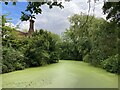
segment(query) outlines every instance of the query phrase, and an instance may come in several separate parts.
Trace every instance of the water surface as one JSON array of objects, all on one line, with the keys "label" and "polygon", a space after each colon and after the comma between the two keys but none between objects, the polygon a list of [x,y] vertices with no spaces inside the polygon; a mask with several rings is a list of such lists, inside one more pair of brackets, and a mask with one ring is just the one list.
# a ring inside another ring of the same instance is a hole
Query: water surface
[{"label": "water surface", "polygon": [[92,65],[82,62],[78,61],[74,61],[62,60],[58,63],[54,63],[56,64],[47,65],[42,67],[29,68],[24,70],[15,71],[10,73],[2,74],[2,87],[5,88],[118,88],[118,76],[114,74],[105,71],[105,70],[91,66]]}]

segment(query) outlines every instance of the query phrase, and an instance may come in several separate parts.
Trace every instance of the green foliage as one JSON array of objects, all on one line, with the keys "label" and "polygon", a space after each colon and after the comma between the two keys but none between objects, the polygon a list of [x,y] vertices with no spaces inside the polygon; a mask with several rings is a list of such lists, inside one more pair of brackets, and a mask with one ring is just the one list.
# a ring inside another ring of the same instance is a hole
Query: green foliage
[{"label": "green foliage", "polygon": [[88,54],[84,56],[83,61],[89,63],[91,62],[91,58],[89,54]]},{"label": "green foliage", "polygon": [[73,46],[73,44],[68,41],[63,41],[62,43],[61,41],[60,49],[61,47],[60,59],[65,60],[76,60],[77,58],[75,56],[75,52],[74,54],[75,50]]},{"label": "green foliage", "polygon": [[52,63],[58,62],[59,58],[59,54],[60,52],[59,47],[60,39],[58,35],[52,33],[41,29],[41,30],[34,32],[31,36],[25,37],[20,37],[20,36],[16,30],[9,27],[4,26],[3,28],[2,26],[2,31],[3,37],[2,35],[3,51],[3,65],[2,63],[3,68],[2,69],[3,73],[10,72],[16,70],[25,69],[23,68],[38,66],[44,65]]},{"label": "green foliage", "polygon": [[114,73],[118,73],[119,71],[119,63],[117,62],[120,62],[120,59],[118,59],[118,54],[116,54],[116,55],[108,57],[105,61],[104,59],[101,63],[101,66],[108,71]]},{"label": "green foliage", "polygon": [[23,47],[25,42],[23,41],[25,41],[23,37],[19,37],[19,35],[17,31],[13,28],[11,28],[7,26],[3,26],[2,29],[2,45],[6,47],[11,47],[17,50],[19,50],[24,49],[21,47]]},{"label": "green foliage", "polygon": [[42,29],[33,33],[32,35],[25,37],[18,37],[20,36],[16,30],[9,27],[3,26],[2,29],[2,34],[3,54],[3,73],[12,71],[17,70],[23,69],[27,67],[31,67],[40,66],[57,62],[61,59],[85,61],[95,66],[101,66],[108,71],[116,73],[119,73],[117,65],[119,66],[120,60],[117,54],[117,50],[119,50],[119,44],[120,40],[118,36],[120,29],[115,22],[108,22],[103,19],[99,18],[96,18],[92,16],[88,16],[83,14],[79,15],[75,14],[75,15],[69,18],[71,24],[69,29],[66,30],[63,34],[62,38],[61,39],[58,35]]},{"label": "green foliage", "polygon": [[[62,47],[64,48],[62,49],[64,49],[62,54],[66,52],[69,54],[65,56],[70,58],[67,59],[73,59],[82,61],[84,56],[90,51],[91,45],[89,38],[88,31],[88,27],[90,27],[90,26],[89,24],[90,24],[93,17],[90,16],[88,20],[87,21],[89,22],[88,24],[86,21],[86,19],[88,16],[83,14],[79,15],[75,14],[75,15],[69,18],[69,20],[71,24],[70,28],[67,30],[66,31],[64,34],[64,35],[63,39],[65,44],[67,48]],[[87,23],[86,25],[85,23],[86,23]],[[72,57],[69,57],[70,56]]]},{"label": "green foliage", "polygon": [[55,62],[57,62],[59,59],[59,52],[57,42],[57,40],[54,40],[57,38],[54,38],[58,36],[47,31],[45,31],[41,29],[41,30],[34,32],[32,36],[30,37],[30,41],[29,46],[26,51],[25,53],[26,59],[26,63],[30,66],[28,67],[35,66],[39,66],[52,63]]},{"label": "green foliage", "polygon": [[120,25],[120,8],[119,10],[120,6],[120,1],[118,2],[105,2],[103,8],[103,10],[104,14],[108,14],[107,15],[106,19],[110,19],[111,21],[115,21],[116,23]]},{"label": "green foliage", "polygon": [[3,57],[2,70],[3,73],[8,72],[10,72],[16,70],[20,70],[25,68],[24,56],[21,52],[17,51],[12,48],[9,48],[3,47]]},{"label": "green foliage", "polygon": [[[116,60],[117,60],[115,56],[114,58],[113,56],[118,53],[117,51],[119,47],[119,40],[118,36],[120,28],[119,28],[115,22],[108,22],[103,19],[99,18],[96,18],[92,16],[88,16],[83,14],[79,15],[76,14],[69,18],[71,24],[70,28],[67,30],[66,31],[63,36],[63,41],[61,45],[62,50],[61,57],[62,55],[62,59],[68,59],[81,60],[89,63],[95,66],[96,66],[100,67],[102,63],[101,64],[102,60],[106,63],[107,61],[107,64],[105,68],[107,71],[116,72],[118,71],[117,64],[115,60]],[[107,69],[107,66],[109,61],[109,58],[111,63],[112,63],[112,69],[108,67]],[[107,57],[111,57],[113,58],[111,60],[110,58]]]},{"label": "green foliage", "polygon": [[5,14],[3,15],[2,16],[2,26],[5,26],[5,23],[10,22],[9,20],[13,20],[10,18],[5,18],[10,14]]},{"label": "green foliage", "polygon": [[[96,66],[99,66],[102,59],[103,60],[109,58],[107,57],[113,55],[117,53],[117,28],[116,24],[112,23],[109,23],[104,20],[100,20],[98,21],[97,19],[97,22],[94,22],[92,28],[90,29],[92,33],[91,34],[90,40],[91,40],[92,47],[90,51],[90,54],[92,58],[92,62],[91,63]],[[95,27],[98,26],[100,27]]]},{"label": "green foliage", "polygon": [[61,2],[60,3],[58,2],[45,1],[43,2],[28,2],[28,4],[25,11],[30,13],[31,14],[24,13],[26,12],[21,12],[22,14],[21,19],[22,21],[26,21],[30,19],[31,17],[31,19],[34,18],[35,20],[35,15],[32,14],[41,14],[42,12],[41,6],[46,4],[47,5],[48,5],[50,9],[54,7],[52,6],[57,6],[61,8],[64,8]]}]

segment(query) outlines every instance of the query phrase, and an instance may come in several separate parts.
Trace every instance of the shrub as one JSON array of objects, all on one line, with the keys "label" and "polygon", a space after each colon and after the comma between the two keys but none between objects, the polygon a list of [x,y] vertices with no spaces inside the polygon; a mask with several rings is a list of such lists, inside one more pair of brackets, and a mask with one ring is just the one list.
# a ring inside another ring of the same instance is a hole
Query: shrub
[{"label": "shrub", "polygon": [[29,45],[26,50],[25,53],[26,60],[26,64],[30,66],[27,67],[43,66],[42,65],[53,63],[58,61],[58,56],[59,58],[58,51],[59,49],[57,48],[60,48],[56,46],[58,46],[57,43],[57,39],[56,41],[54,37],[56,37],[55,35],[47,31],[41,30],[39,31],[34,32],[29,40]]},{"label": "shrub", "polygon": [[119,64],[120,60],[118,58],[118,54],[117,54],[113,56],[111,56],[105,60],[104,59],[101,63],[102,68],[103,68],[110,72],[115,73],[119,73]]},{"label": "shrub", "polygon": [[17,70],[21,70],[25,68],[23,64],[18,62],[16,62],[15,65],[15,69]]},{"label": "shrub", "polygon": [[2,73],[4,73],[8,72],[8,67],[6,65],[2,64]]},{"label": "shrub", "polygon": [[51,52],[50,57],[51,61],[50,59],[50,63],[54,63],[59,61],[59,53],[56,51],[57,52],[53,51],[55,52]]},{"label": "shrub", "polygon": [[27,66],[28,64],[28,68],[29,67],[41,66],[47,64],[49,61],[49,55],[47,51],[43,50],[40,48],[41,46],[37,47],[33,47],[28,49],[25,54],[26,60],[25,59]]},{"label": "shrub", "polygon": [[89,63],[91,62],[91,59],[89,54],[88,54],[83,57],[83,61]]},{"label": "shrub", "polygon": [[3,73],[10,72],[15,70],[24,69],[25,65],[24,67],[24,56],[21,52],[17,51],[12,48],[9,48],[3,47],[3,60],[2,64],[3,68],[2,66],[2,71]]}]

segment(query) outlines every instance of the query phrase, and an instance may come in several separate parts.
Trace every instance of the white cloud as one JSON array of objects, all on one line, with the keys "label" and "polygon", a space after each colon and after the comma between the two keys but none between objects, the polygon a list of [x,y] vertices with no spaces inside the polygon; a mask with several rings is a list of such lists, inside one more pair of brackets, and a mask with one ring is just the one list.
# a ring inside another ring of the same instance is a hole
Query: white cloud
[{"label": "white cloud", "polygon": [[100,17],[105,19],[106,15],[103,15],[103,13],[102,8],[104,4],[101,0],[101,3],[100,1],[96,3],[95,6],[95,15],[96,17]]},{"label": "white cloud", "polygon": [[[82,12],[87,14],[88,12],[88,5],[87,1],[89,0],[72,0],[71,2],[67,2],[63,3],[64,7],[64,9],[60,9],[59,7],[54,7],[53,9],[49,9],[48,6],[42,6],[42,10],[43,10],[42,14],[36,15],[35,26],[36,29],[38,30],[42,28],[42,29],[46,29],[55,33],[60,34],[60,33],[65,31],[65,29],[69,27],[69,24],[68,17],[74,14],[76,14]],[[93,12],[94,7],[93,9],[94,4],[92,1],[90,5],[91,5],[90,15],[91,14],[93,14],[94,13],[96,17],[104,17],[106,16],[103,16],[102,11],[103,2],[99,1],[96,3],[95,4],[95,11]],[[25,22],[22,22],[20,25],[21,30],[24,29],[29,29],[29,21]]]},{"label": "white cloud", "polygon": [[15,25],[13,23],[7,22],[9,23],[5,23],[5,26],[8,26],[12,28],[15,28]]},{"label": "white cloud", "polygon": [[20,22],[19,20],[20,24],[19,27],[21,32],[22,31],[23,31],[27,29],[28,31],[29,27],[29,21]]}]

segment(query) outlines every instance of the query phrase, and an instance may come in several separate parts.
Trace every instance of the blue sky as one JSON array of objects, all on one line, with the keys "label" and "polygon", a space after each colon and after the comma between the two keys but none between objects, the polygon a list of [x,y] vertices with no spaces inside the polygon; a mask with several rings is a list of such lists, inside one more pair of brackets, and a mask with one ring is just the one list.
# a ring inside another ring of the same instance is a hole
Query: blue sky
[{"label": "blue sky", "polygon": [[27,5],[27,3],[25,2],[17,2],[17,4],[16,5],[12,5],[12,3],[10,3],[7,5],[6,6],[3,2],[2,5],[2,14],[6,14],[8,13],[10,14],[6,17],[8,18],[12,18],[12,23],[15,24],[20,20],[21,15],[21,11],[24,11]]},{"label": "blue sky", "polygon": [[[47,5],[45,5],[41,7],[43,12],[41,13],[43,14],[34,15],[36,16],[35,25],[35,30],[44,29],[48,30],[57,34],[60,34],[66,30],[66,28],[69,28],[70,24],[68,18],[73,15],[76,14],[80,14],[81,12],[87,14],[88,14],[88,5],[87,1],[89,0],[73,0],[69,2],[64,2],[63,5],[64,5],[64,9],[61,9],[57,7],[52,8],[54,9],[49,9]],[[25,30],[23,29],[29,29],[29,21],[21,22],[20,19],[21,15],[21,11],[24,11],[26,8],[27,3],[25,2],[17,2],[17,5],[15,6],[12,5],[12,3],[10,3],[7,5],[6,5],[2,3],[2,12],[3,14],[10,13],[8,17],[8,18],[12,18],[12,22],[14,25],[14,26],[18,24],[19,22],[20,24],[20,29],[18,30],[23,31]],[[94,4],[92,1],[91,4],[90,15],[94,15],[93,14],[97,17],[101,18],[105,18],[105,15],[103,15],[102,9],[101,9],[103,5],[103,1],[101,0],[98,1],[98,2]],[[95,4],[95,10],[93,13],[94,6]],[[91,0],[93,1],[95,0]]]}]

